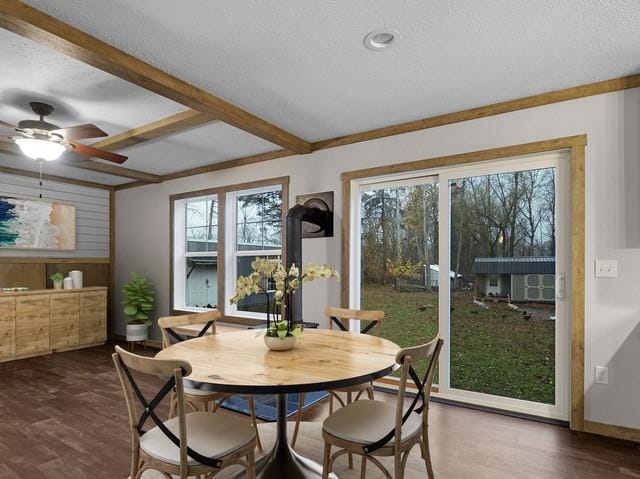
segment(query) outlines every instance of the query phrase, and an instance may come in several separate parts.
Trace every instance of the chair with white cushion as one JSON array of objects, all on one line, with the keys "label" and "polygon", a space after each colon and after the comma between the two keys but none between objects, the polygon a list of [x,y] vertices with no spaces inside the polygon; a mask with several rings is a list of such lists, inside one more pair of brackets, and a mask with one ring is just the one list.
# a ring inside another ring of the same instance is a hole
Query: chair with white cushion
[{"label": "chair with white cushion", "polygon": [[[353,454],[362,456],[361,478],[365,477],[367,461],[370,461],[380,468],[387,478],[403,479],[408,455],[414,446],[419,445],[426,467],[429,479],[434,478],[428,443],[428,414],[430,394],[437,362],[443,341],[437,338],[427,344],[402,349],[396,356],[396,361],[401,367],[399,388],[395,404],[372,400],[360,400],[338,410],[323,422],[324,453],[323,470],[323,479],[327,479],[335,459],[344,454]],[[409,379],[415,383],[417,394],[405,412],[404,407],[407,383]],[[417,362],[426,358],[431,358],[424,378],[420,378],[412,366]],[[394,458],[394,472],[392,476],[377,458],[381,456],[390,456]],[[331,454],[332,447],[340,448],[336,453]]]},{"label": "chair with white cushion", "polygon": [[[384,311],[370,310],[358,310],[330,307],[326,307],[325,314],[329,319],[329,329],[336,327],[340,330],[345,332],[349,330],[349,320],[359,320],[364,326],[360,332],[365,335],[375,328],[374,332],[379,338],[381,335],[382,325],[385,315]],[[329,414],[334,413],[334,399],[343,407],[353,402],[359,400],[365,393],[370,400],[374,400],[374,390],[372,382],[365,383],[331,390],[328,391],[329,395]],[[303,414],[305,395],[301,392],[298,397],[298,409],[291,443],[292,447],[295,447]],[[352,460],[350,455],[349,460],[349,466],[352,467]],[[340,396],[342,393],[345,397],[344,399]]]},{"label": "chair with white cushion", "polygon": [[[158,319],[163,339],[163,348],[182,341],[189,339],[175,330],[195,325],[204,324],[201,330],[197,333],[197,337],[216,333],[216,323],[221,317],[221,313],[216,310],[186,315],[162,317]],[[216,412],[219,406],[225,401],[231,398],[233,394],[203,390],[185,387],[184,392],[185,404],[195,411],[207,411]],[[263,451],[258,431],[254,400],[253,395],[245,395],[248,404],[251,420],[256,432],[258,450]],[[173,417],[175,413],[175,398],[172,394],[169,417]]]},{"label": "chair with white cushion", "polygon": [[[168,478],[175,476],[185,479],[189,476],[205,475],[208,479],[230,465],[241,465],[246,469],[248,478],[255,479],[255,458],[256,430],[244,421],[230,414],[214,414],[202,411],[186,413],[183,389],[183,378],[191,373],[191,365],[184,361],[162,360],[136,355],[116,346],[113,360],[124,392],[129,418],[132,447],[131,479],[139,479],[146,470],[156,470]],[[151,401],[147,399],[136,382],[133,373],[159,376],[167,381]],[[177,416],[163,422],[154,410],[171,390],[175,390]],[[145,424],[150,418],[156,426],[145,431]]]}]

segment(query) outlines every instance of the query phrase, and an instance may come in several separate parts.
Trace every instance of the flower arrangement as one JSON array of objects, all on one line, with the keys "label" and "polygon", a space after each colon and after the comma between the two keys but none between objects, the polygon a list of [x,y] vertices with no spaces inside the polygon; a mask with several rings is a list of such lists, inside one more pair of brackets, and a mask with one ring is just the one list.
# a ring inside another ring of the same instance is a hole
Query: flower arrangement
[{"label": "flower arrangement", "polygon": [[[267,302],[267,325],[265,333],[267,337],[276,337],[282,339],[289,337],[299,337],[302,333],[302,325],[295,323],[290,305],[293,297],[299,289],[302,282],[309,282],[319,279],[340,278],[334,267],[328,265],[306,264],[301,273],[298,267],[294,264],[288,270],[280,263],[264,258],[257,258],[250,264],[253,271],[249,276],[242,276],[237,279],[235,294],[230,300],[230,304],[236,304],[243,299],[254,294],[264,294]],[[272,301],[270,297],[271,291],[267,289],[270,282],[276,286]]]}]

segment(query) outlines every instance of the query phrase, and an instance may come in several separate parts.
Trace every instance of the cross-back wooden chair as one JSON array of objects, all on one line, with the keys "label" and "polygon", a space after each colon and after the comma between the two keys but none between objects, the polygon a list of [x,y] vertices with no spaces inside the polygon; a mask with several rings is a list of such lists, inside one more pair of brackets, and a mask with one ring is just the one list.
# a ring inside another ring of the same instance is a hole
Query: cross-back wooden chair
[{"label": "cross-back wooden chair", "polygon": [[[349,331],[349,320],[353,319],[368,323],[360,330],[361,334],[366,334],[370,331],[375,328],[375,334],[380,337],[382,329],[382,324],[385,315],[384,311],[370,310],[359,310],[331,307],[326,307],[325,314],[330,319],[329,326],[330,329],[338,328],[340,330],[345,331]],[[334,399],[343,407],[346,405],[358,400],[366,393],[369,399],[374,399],[374,393],[373,384],[370,382],[362,384],[328,391],[329,393],[329,411],[331,415],[334,411]],[[305,394],[299,394],[298,409],[296,416],[296,421],[292,438],[292,447],[295,447],[299,430],[304,404]],[[346,401],[341,397],[339,393],[346,394]]]},{"label": "cross-back wooden chair", "polygon": [[[166,478],[177,476],[184,479],[191,476],[210,478],[227,466],[239,464],[246,469],[248,478],[255,479],[255,455],[256,437],[255,430],[249,424],[233,415],[214,415],[209,412],[186,412],[183,388],[183,378],[191,373],[191,365],[185,361],[163,360],[135,355],[117,346],[112,357],[124,392],[128,413],[132,446],[131,479],[139,479],[146,470],[157,470]],[[133,375],[155,375],[167,381],[152,399],[147,399]],[[177,416],[163,422],[155,410],[170,391],[175,391]],[[152,429],[144,430],[145,424],[150,419],[156,425]]]},{"label": "cross-back wooden chair", "polygon": [[[204,324],[201,330],[197,333],[197,337],[201,337],[209,333],[216,334],[216,322],[221,318],[221,314],[218,310],[186,315],[161,317],[158,321],[163,339],[163,349],[173,344],[187,340],[189,337],[179,333],[178,329],[186,326]],[[223,402],[231,398],[234,394],[201,390],[185,386],[184,391],[185,405],[196,411],[205,411],[216,412]],[[258,449],[262,452],[262,446],[258,432],[253,395],[246,395],[252,423],[256,431]],[[174,417],[176,405],[175,396],[172,393],[169,416]]]},{"label": "cross-back wooden chair", "polygon": [[[402,349],[396,356],[396,361],[401,367],[399,388],[395,405],[375,400],[363,400],[352,403],[330,415],[323,423],[324,452],[323,469],[323,479],[328,478],[335,459],[344,454],[354,454],[362,456],[361,479],[365,479],[367,462],[370,461],[381,469],[387,479],[402,479],[409,454],[414,446],[419,445],[426,467],[428,478],[433,479],[434,475],[430,454],[428,438],[428,416],[430,395],[437,363],[443,343],[443,339],[437,338],[426,344]],[[408,381],[412,381],[417,390],[416,394],[406,411],[404,406]],[[424,378],[420,378],[414,368],[414,363],[428,358],[430,359]],[[392,476],[377,458],[381,456],[394,456],[394,472]],[[338,451],[331,455],[331,447],[339,447]]]}]

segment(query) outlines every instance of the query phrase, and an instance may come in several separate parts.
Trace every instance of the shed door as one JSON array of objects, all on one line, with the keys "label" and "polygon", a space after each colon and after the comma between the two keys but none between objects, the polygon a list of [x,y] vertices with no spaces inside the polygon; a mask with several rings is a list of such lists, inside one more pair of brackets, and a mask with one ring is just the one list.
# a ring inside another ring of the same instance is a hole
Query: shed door
[{"label": "shed door", "polygon": [[529,301],[554,301],[555,295],[555,279],[553,275],[534,275],[525,275],[525,299]]}]

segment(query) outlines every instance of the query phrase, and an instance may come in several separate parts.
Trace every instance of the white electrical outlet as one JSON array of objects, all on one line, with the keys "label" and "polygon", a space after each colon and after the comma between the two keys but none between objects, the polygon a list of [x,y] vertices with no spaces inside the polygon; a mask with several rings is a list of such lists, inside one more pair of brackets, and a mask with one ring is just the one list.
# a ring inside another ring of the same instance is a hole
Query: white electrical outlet
[{"label": "white electrical outlet", "polygon": [[595,366],[595,383],[600,384],[607,385],[609,382],[609,372],[608,367],[602,366]]},{"label": "white electrical outlet", "polygon": [[595,259],[595,277],[616,278],[618,275],[618,260],[609,260]]}]

